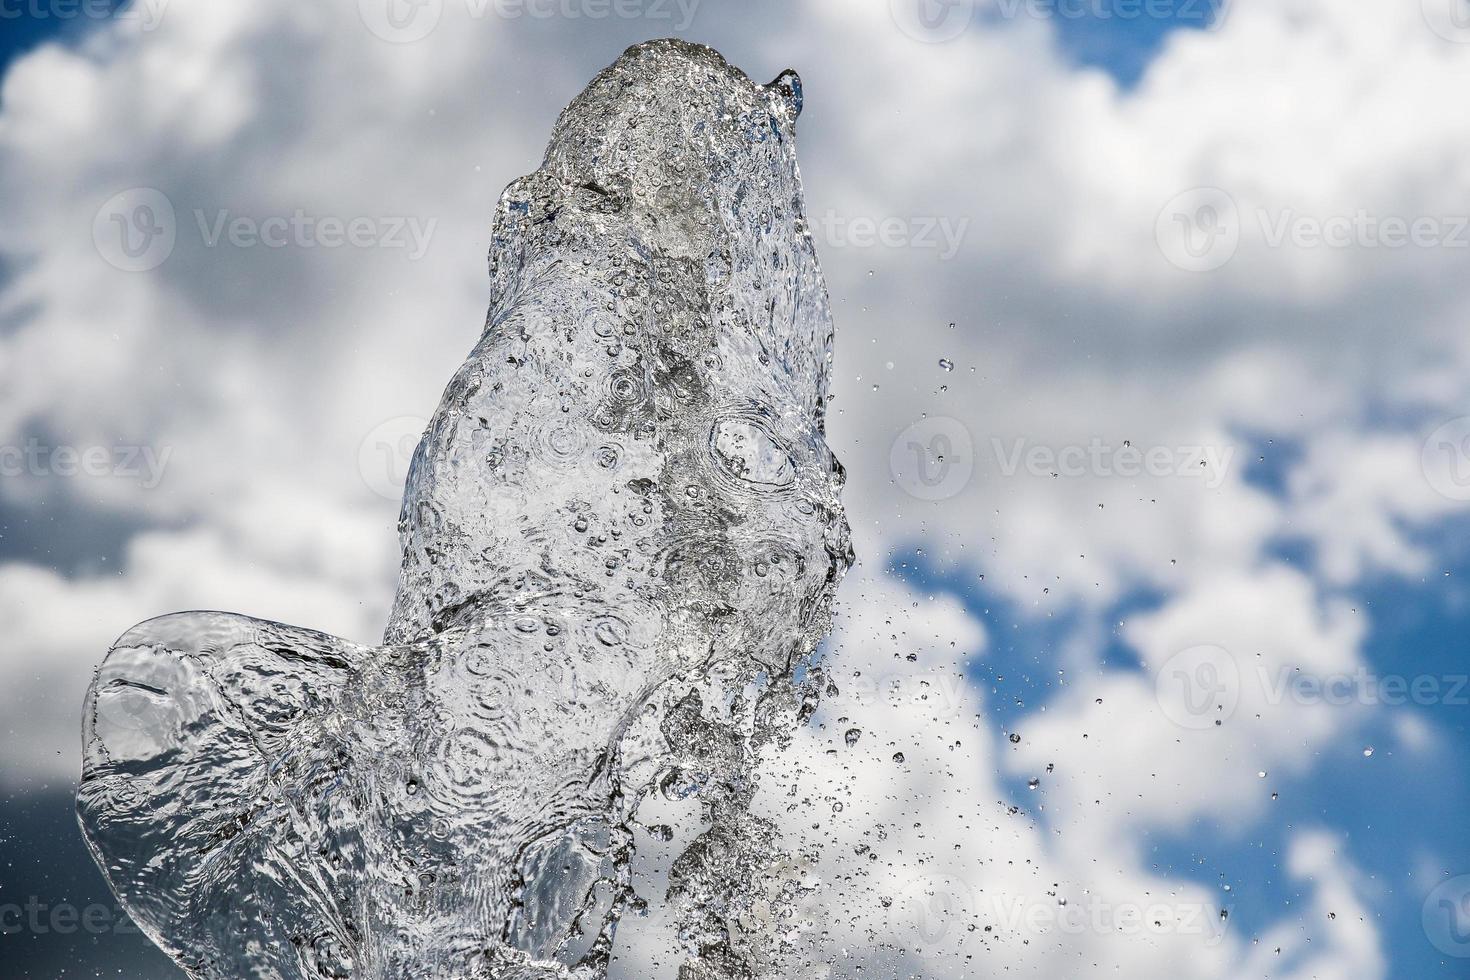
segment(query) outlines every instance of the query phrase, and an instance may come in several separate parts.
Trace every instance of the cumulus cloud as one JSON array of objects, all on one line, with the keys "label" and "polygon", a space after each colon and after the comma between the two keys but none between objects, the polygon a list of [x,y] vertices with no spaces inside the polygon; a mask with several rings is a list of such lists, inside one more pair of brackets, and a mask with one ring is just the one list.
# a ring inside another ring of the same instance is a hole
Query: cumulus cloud
[{"label": "cumulus cloud", "polygon": [[[689,30],[759,75],[797,64],[809,90],[801,136],[810,212],[839,321],[831,439],[850,470],[849,504],[868,572],[848,585],[837,655],[849,677],[802,749],[821,765],[788,774],[833,813],[831,887],[857,882],[873,903],[832,928],[851,956],[940,977],[940,962],[1040,976],[1118,968],[1140,976],[1282,975],[1264,946],[1302,947],[1304,928],[1286,921],[1279,941],[1145,928],[1145,941],[1058,926],[1057,908],[1209,907],[1221,897],[1151,869],[1137,843],[1151,829],[1185,834],[1198,818],[1269,820],[1263,771],[1304,774],[1363,714],[1273,694],[1281,674],[1347,673],[1361,665],[1366,621],[1345,598],[1370,573],[1423,575],[1433,554],[1414,534],[1464,507],[1423,461],[1428,434],[1457,416],[1467,394],[1464,253],[1454,242],[1470,175],[1470,143],[1452,100],[1470,53],[1428,29],[1415,3],[1237,0],[1218,31],[1174,33],[1134,89],[1067,64],[1045,19],[977,17],[968,32],[937,44],[899,28],[890,3],[699,4]],[[0,93],[0,444],[168,453],[156,487],[110,469],[67,477],[51,462],[0,483],[8,521],[44,523],[50,506],[122,522],[126,541],[104,573],[72,568],[90,542],[56,531],[50,559],[0,552],[6,686],[6,781],[74,778],[76,705],[106,643],[134,621],[176,609],[219,606],[371,640],[385,619],[395,562],[393,478],[413,429],[481,329],[488,219],[502,185],[534,167],[556,110],[624,44],[676,29],[675,21],[507,18],[485,5],[450,3],[424,38],[404,44],[373,34],[355,5],[173,3],[156,24],[110,23],[73,47],[46,46],[12,64]],[[972,611],[883,573],[887,560],[913,550],[1022,610],[1018,628],[1073,618],[1066,692],[1016,723],[1019,745],[999,744],[986,693],[964,677],[988,642]],[[1387,975],[1361,886],[1319,835],[1293,844],[1291,866],[1339,916],[1288,975],[1344,979]],[[1165,682],[1223,666],[1237,670],[1229,717],[1196,730]],[[1117,606],[1140,595],[1164,597],[1116,630],[1137,669],[1106,663],[1098,642]],[[168,223],[168,253],[118,251],[134,219]],[[995,928],[931,936],[945,906]],[[1015,908],[1044,910],[1040,936],[998,921]],[[1288,540],[1312,545],[1307,567],[1285,568],[1273,550]],[[1274,490],[1252,474],[1275,465],[1287,472]]]}]

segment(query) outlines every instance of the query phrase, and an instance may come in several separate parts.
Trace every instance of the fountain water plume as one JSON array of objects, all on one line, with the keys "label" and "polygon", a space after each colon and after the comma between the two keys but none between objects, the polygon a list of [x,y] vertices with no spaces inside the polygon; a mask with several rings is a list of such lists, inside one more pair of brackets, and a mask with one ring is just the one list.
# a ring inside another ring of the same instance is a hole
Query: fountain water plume
[{"label": "fountain water plume", "polygon": [[[760,87],[710,49],[669,39],[632,47],[563,111],[539,170],[510,184],[497,209],[489,258],[494,297],[483,335],[446,390],[412,463],[401,512],[402,578],[381,647],[229,613],[183,613],[140,624],[116,642],[87,695],[79,818],[94,854],[134,921],[195,978],[592,978],[606,976],[620,915],[662,902],[679,924],[679,976],[693,980],[790,975],[789,921],[801,889],[771,827],[748,807],[762,760],[812,714],[823,680],[812,653],[829,627],[832,596],[852,557],[839,496],[843,473],[823,439],[832,330],[826,290],[807,228],[793,137],[803,91],[794,71]],[[664,894],[640,895],[628,868],[643,836],[639,806],[650,797],[692,802],[697,838],[674,863]]]}]

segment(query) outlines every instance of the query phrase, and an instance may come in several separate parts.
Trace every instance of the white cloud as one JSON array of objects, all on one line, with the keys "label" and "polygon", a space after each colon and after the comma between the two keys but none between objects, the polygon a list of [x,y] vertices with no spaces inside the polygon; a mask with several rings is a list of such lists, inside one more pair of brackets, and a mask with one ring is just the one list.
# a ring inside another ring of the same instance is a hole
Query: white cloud
[{"label": "white cloud", "polygon": [[1342,852],[1342,842],[1324,831],[1306,831],[1295,835],[1288,852],[1287,868],[1292,878],[1312,885],[1312,899],[1300,923],[1283,924],[1264,933],[1240,975],[1278,976],[1288,980],[1329,977],[1345,980],[1373,980],[1387,975],[1387,962],[1368,901],[1375,896],[1365,877]]},{"label": "white cloud", "polygon": [[1424,546],[1413,541],[1407,531],[1462,508],[1463,504],[1435,490],[1423,467],[1424,437],[1413,434],[1377,434],[1329,429],[1312,441],[1300,466],[1291,474],[1291,530],[1309,539],[1317,548],[1323,573],[1333,583],[1351,583],[1375,568],[1414,577],[1430,570],[1430,555]]},{"label": "white cloud", "polygon": [[[1453,217],[1466,199],[1470,146],[1456,104],[1470,50],[1435,37],[1413,3],[1238,0],[1221,31],[1175,34],[1135,91],[1066,65],[1042,20],[980,26],[948,44],[923,44],[895,29],[885,3],[830,2],[798,8],[703,4],[694,29],[758,75],[795,63],[808,82],[802,156],[812,215],[949,222],[959,250],[820,244],[839,322],[832,440],[850,470],[849,504],[869,570],[913,544],[1038,617],[1078,615],[1065,695],[1019,724],[1020,746],[996,745],[983,693],[957,679],[985,632],[954,600],[916,595],[875,572],[848,583],[841,663],[897,685],[899,695],[861,706],[863,734],[846,770],[809,773],[853,802],[831,832],[854,847],[888,824],[892,859],[862,876],[871,894],[900,894],[962,851],[965,880],[987,895],[1073,903],[1218,900],[1155,872],[1127,846],[1143,828],[1183,829],[1200,816],[1269,820],[1269,772],[1308,773],[1321,746],[1359,723],[1353,710],[1277,703],[1251,684],[1221,731],[1182,731],[1160,706],[1152,674],[1191,644],[1219,644],[1246,670],[1352,671],[1367,624],[1337,597],[1374,570],[1423,575],[1433,558],[1407,531],[1460,511],[1420,473],[1421,420],[1454,418],[1467,390],[1463,253],[1450,248],[1271,247],[1266,235],[1286,219]],[[478,19],[457,3],[424,42],[390,45],[363,28],[352,5],[172,3],[155,31],[109,26],[75,50],[43,48],[11,66],[0,97],[0,442],[169,448],[169,470],[155,491],[121,479],[6,481],[0,499],[23,515],[56,494],[139,523],[113,575],[68,577],[16,561],[0,567],[7,631],[0,654],[13,683],[0,700],[14,733],[3,754],[7,778],[70,778],[75,768],[75,715],[87,674],[114,635],[136,620],[181,608],[216,605],[370,640],[386,615],[397,503],[376,496],[357,471],[360,443],[385,419],[429,413],[484,317],[487,220],[502,185],[534,167],[555,112],[623,44],[671,25]],[[973,967],[1040,976],[1119,969],[1138,976],[1279,975],[1278,963],[1231,934],[1210,948],[1190,936],[1051,935],[1031,942],[963,934]],[[197,226],[223,210],[239,216],[400,217],[436,222],[423,260],[393,248],[211,248]],[[121,190],[157,187],[176,211],[175,251],[153,273],[116,270],[92,243],[98,208]],[[893,437],[927,415],[959,419],[974,449],[969,484],[938,503],[909,498],[891,469]],[[1316,837],[1292,852],[1339,917],[1295,971],[1337,980],[1386,974],[1372,926],[1353,917],[1355,882],[1326,874]],[[1238,210],[1240,243],[1216,272],[1176,269],[1156,240],[1161,208],[1199,186],[1225,189]],[[1144,673],[1098,666],[1103,613],[1141,588],[1167,597],[1120,632]],[[1282,498],[1245,481],[1258,455],[1275,453],[1248,433],[1302,446]],[[1006,813],[998,773],[1042,780],[1045,821]],[[1088,453],[1079,473],[1004,471],[1016,443],[1051,454]],[[1320,579],[1267,561],[1282,535],[1306,536],[1320,559]],[[833,929],[864,951],[890,923],[880,906]],[[1124,447],[1186,461],[1169,471],[1122,472]],[[810,751],[842,735],[834,718]]]}]

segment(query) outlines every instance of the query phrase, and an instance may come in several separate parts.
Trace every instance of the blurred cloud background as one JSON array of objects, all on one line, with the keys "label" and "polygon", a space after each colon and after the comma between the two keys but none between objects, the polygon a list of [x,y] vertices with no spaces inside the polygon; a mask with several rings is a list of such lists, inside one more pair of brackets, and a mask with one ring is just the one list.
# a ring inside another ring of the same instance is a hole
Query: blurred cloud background
[{"label": "blurred cloud background", "polygon": [[[8,976],[179,976],[122,918],[87,856],[71,815],[83,689],[110,642],[134,622],[174,610],[217,607],[375,642],[386,620],[397,564],[395,520],[408,451],[484,322],[489,221],[502,186],[535,167],[558,110],[629,43],[672,34],[711,44],[761,82],[794,65],[807,86],[799,139],[809,215],[839,324],[830,439],[849,469],[848,505],[860,556],[830,648],[842,689],[803,748],[831,769],[791,774],[845,845],[882,850],[864,885],[889,903],[830,921],[830,941],[869,976],[1423,979],[1470,970],[1470,691],[1464,638],[1470,625],[1470,131],[1464,124],[1470,14],[1464,0],[741,0],[345,0],[290,2],[0,0],[0,842],[0,959]],[[635,940],[621,968],[641,975]]]}]

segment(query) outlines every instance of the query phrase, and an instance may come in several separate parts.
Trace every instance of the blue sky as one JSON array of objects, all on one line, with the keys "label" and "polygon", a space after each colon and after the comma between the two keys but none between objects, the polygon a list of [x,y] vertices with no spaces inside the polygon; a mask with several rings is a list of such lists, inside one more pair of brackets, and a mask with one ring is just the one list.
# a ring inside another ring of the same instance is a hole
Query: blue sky
[{"label": "blue sky", "polygon": [[[1344,835],[1353,861],[1384,887],[1375,909],[1386,937],[1395,980],[1414,980],[1441,975],[1446,960],[1427,942],[1419,916],[1426,884],[1409,873],[1429,854],[1440,856],[1449,867],[1470,867],[1470,842],[1463,833],[1464,815],[1470,811],[1470,712],[1458,697],[1455,702],[1389,707],[1351,738],[1329,747],[1320,765],[1304,778],[1272,778],[1268,790],[1278,793],[1269,822],[1248,831],[1202,819],[1186,834],[1159,833],[1150,839],[1155,859],[1167,873],[1213,888],[1232,886],[1219,900],[1231,907],[1231,930],[1248,936],[1302,903],[1305,889],[1282,871],[1287,839],[1294,828],[1327,826]],[[1020,605],[974,581],[973,576],[935,574],[922,557],[906,556],[894,571],[922,591],[953,593],[990,631],[987,651],[972,662],[972,678],[990,692],[988,721],[997,732],[1019,730],[1062,691],[1056,668],[1059,648],[1077,625],[1074,617],[1055,617]],[[1374,625],[1365,649],[1372,673],[1383,678],[1424,676],[1444,679],[1446,693],[1456,689],[1468,672],[1462,639],[1470,630],[1470,594],[1463,585],[1392,579],[1374,582],[1362,594],[1362,606]],[[1442,747],[1422,757],[1394,758],[1391,720],[1404,713],[1420,716],[1445,737]],[[1470,558],[1462,544],[1447,556],[1442,572],[1448,583],[1470,582]],[[1099,617],[1115,623],[1152,607],[1159,597],[1141,592]],[[1137,670],[1137,660],[1121,642],[1100,652],[1099,670]],[[1013,804],[1033,809],[1039,797],[1027,791],[1025,776],[1008,779]],[[1438,528],[1441,541],[1465,542],[1470,521],[1459,520]],[[1371,759],[1362,754],[1369,745],[1376,749]]]},{"label": "blue sky", "polygon": [[[1271,776],[1262,791],[1275,792],[1269,821],[1245,827],[1204,817],[1183,833],[1163,831],[1149,835],[1150,854],[1164,872],[1221,891],[1235,935],[1253,935],[1306,901],[1308,889],[1284,871],[1289,838],[1297,828],[1328,827],[1343,838],[1346,854],[1381,889],[1372,908],[1386,941],[1394,980],[1446,975],[1447,959],[1427,941],[1420,914],[1424,896],[1434,882],[1414,870],[1425,866],[1470,867],[1470,841],[1462,831],[1470,807],[1470,668],[1463,649],[1470,619],[1470,518],[1456,517],[1415,534],[1437,556],[1433,573],[1422,577],[1373,576],[1347,596],[1371,624],[1363,649],[1370,678],[1430,679],[1445,696],[1382,706],[1349,736],[1327,747],[1308,775]],[[986,722],[999,734],[1025,730],[1028,719],[1040,717],[1078,678],[1058,675],[1062,648],[1080,632],[1111,639],[1096,646],[1096,672],[1143,671],[1137,656],[1113,625],[1158,608],[1166,597],[1155,590],[1139,590],[1096,614],[1089,630],[1075,612],[1058,612],[1044,597],[1027,606],[970,571],[941,571],[917,543],[892,557],[888,571],[923,593],[954,595],[987,629],[989,643],[970,663],[971,677],[989,693]],[[1279,499],[1286,499],[1288,475],[1301,456],[1293,441],[1257,438],[1251,448],[1247,481]],[[1394,724],[1407,716],[1425,722],[1438,736],[1436,747],[1422,754],[1404,751]],[[1011,801],[1051,825],[1045,812],[1046,794],[1029,792],[1025,774],[1006,778]],[[1314,550],[1288,535],[1270,550],[1276,559],[1316,573]]]},{"label": "blue sky", "polygon": [[[1173,31],[1206,29],[1213,21],[1212,0],[1180,0],[1170,5],[1168,17],[1119,17],[1097,16],[1102,5],[1094,3],[1075,3],[1070,6],[1063,0],[1061,8],[1075,10],[1076,16],[1061,17],[1055,20],[1059,45],[1076,64],[1103,69],[1125,86],[1135,83],[1159,48]],[[0,33],[0,70],[18,55],[49,39],[86,29],[86,18],[73,18],[19,16],[0,21],[4,28]],[[113,9],[123,9],[127,0],[106,0]]]},{"label": "blue sky", "polygon": [[1213,25],[1215,16],[1213,0],[1180,0],[1168,5],[1166,17],[1148,16],[1119,17],[1099,16],[1099,12],[1108,8],[1107,4],[1077,2],[1069,5],[1063,0],[1058,9],[1073,9],[1077,15],[1061,17],[1056,20],[1058,41],[1061,48],[1075,64],[1103,69],[1125,87],[1135,84],[1171,33],[1182,30],[1207,30]]},{"label": "blue sky", "polygon": [[[0,18],[0,72],[17,56],[48,40],[74,35],[86,31],[95,20],[95,16],[79,14],[82,8],[80,4],[72,6],[22,3],[6,4]],[[125,6],[127,0],[88,0],[87,11],[120,10]],[[65,11],[61,16],[31,16],[31,10],[50,10]]]},{"label": "blue sky", "polygon": [[[1201,819],[1187,834],[1160,833],[1152,839],[1153,854],[1167,872],[1212,887],[1231,885],[1232,929],[1248,935],[1303,900],[1304,888],[1282,872],[1287,839],[1295,827],[1329,826],[1344,836],[1353,861],[1384,888],[1375,909],[1389,945],[1393,977],[1403,980],[1441,975],[1446,959],[1427,942],[1419,912],[1427,883],[1412,872],[1431,854],[1450,867],[1470,867],[1470,840],[1463,834],[1464,816],[1470,810],[1470,679],[1464,645],[1470,622],[1470,518],[1448,519],[1418,536],[1438,554],[1433,575],[1417,578],[1378,575],[1351,594],[1372,625],[1363,651],[1371,677],[1433,679],[1446,698],[1385,706],[1349,738],[1327,748],[1321,764],[1304,777],[1271,778],[1269,790],[1278,793],[1270,822],[1251,832]],[[1076,615],[1053,615],[1042,602],[1028,609],[968,574],[938,574],[920,551],[896,557],[891,571],[921,590],[951,593],[988,627],[991,643],[972,665],[972,677],[991,692],[990,721],[999,732],[1023,729],[1027,718],[1043,712],[1064,686],[1055,669],[1061,645],[1079,626]],[[1285,497],[1285,474],[1298,455],[1293,446],[1263,439],[1254,449],[1248,480],[1275,496]],[[1394,721],[1409,715],[1428,723],[1442,739],[1431,753],[1395,757]],[[1119,623],[1158,606],[1163,596],[1141,590],[1097,616],[1098,623]],[[1106,628],[1114,643],[1099,650],[1097,670],[1140,670],[1136,656],[1116,632]],[[1312,550],[1284,542],[1275,551],[1279,559],[1312,569]],[[1013,803],[1026,808],[1037,801],[1022,776],[1009,779]]]}]

